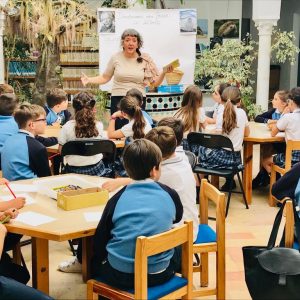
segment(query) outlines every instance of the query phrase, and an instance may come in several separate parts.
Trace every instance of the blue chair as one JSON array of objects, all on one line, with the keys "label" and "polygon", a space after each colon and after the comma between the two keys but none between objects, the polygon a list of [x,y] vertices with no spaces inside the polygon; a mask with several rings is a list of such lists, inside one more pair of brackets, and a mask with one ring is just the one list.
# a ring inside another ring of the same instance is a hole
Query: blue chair
[{"label": "blue chair", "polygon": [[[94,279],[88,281],[87,286],[87,299],[97,299],[97,295],[116,300],[119,299],[167,299],[177,299],[183,297],[183,299],[192,299],[192,255],[193,228],[192,221],[186,221],[184,225],[175,228],[169,231],[149,237],[138,237],[136,242],[135,261],[135,284],[134,290],[124,291],[113,287]],[[151,287],[147,288],[147,271],[148,267],[147,262],[148,257],[179,246],[182,245],[182,276],[176,275],[167,282],[158,286]]]},{"label": "blue chair", "polygon": [[[193,254],[200,254],[201,260],[201,264],[193,267],[193,272],[200,272],[200,287],[208,287],[208,276],[209,272],[208,267],[208,255],[211,251],[216,253],[216,287],[212,288],[198,289],[194,289],[192,293],[192,299],[197,297],[215,295],[217,299],[225,299],[225,194],[221,192],[217,189],[205,179],[201,179],[199,215],[200,216],[198,235],[193,247]],[[216,207],[216,231],[211,228],[208,224],[208,200],[213,201]]]}]

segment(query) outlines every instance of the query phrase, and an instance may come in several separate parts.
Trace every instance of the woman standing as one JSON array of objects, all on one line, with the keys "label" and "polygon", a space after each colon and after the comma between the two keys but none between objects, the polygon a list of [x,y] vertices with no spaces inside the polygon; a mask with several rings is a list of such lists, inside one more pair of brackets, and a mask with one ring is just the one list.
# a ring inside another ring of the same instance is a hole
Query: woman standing
[{"label": "woman standing", "polygon": [[[143,45],[143,40],[140,34],[134,29],[126,29],[121,36],[121,45],[123,49],[122,51],[118,52],[112,56],[103,74],[95,77],[89,77],[83,74],[81,79],[84,86],[89,83],[102,85],[110,81],[113,76],[114,78],[111,93],[111,115],[118,110],[118,104],[121,98],[125,96],[128,90],[135,88],[142,92],[144,98],[146,95],[145,90],[145,86],[150,85],[155,86],[159,86],[162,82],[166,73],[174,71],[172,65],[160,73],[151,57],[145,53],[141,53],[140,49]],[[120,128],[128,122],[127,120],[117,120],[116,129]]]}]

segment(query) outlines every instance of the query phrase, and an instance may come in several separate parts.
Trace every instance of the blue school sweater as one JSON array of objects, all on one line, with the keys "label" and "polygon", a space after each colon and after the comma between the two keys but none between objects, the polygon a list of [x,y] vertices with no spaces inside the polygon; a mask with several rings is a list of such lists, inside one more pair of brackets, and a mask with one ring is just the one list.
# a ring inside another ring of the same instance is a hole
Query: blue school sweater
[{"label": "blue school sweater", "polygon": [[17,124],[15,121],[13,116],[6,116],[0,115],[0,154],[1,154],[3,146],[7,138],[17,133],[19,129]]},{"label": "blue school sweater", "polygon": [[2,149],[1,160],[3,176],[9,180],[13,181],[14,180],[29,179],[39,177],[50,176],[51,174],[49,166],[47,151],[44,145],[43,145],[37,140],[34,137],[30,136],[28,132],[20,130],[18,133],[8,138],[5,143]]},{"label": "blue school sweater", "polygon": [[47,125],[51,125],[59,120],[61,125],[64,125],[70,119],[71,115],[69,111],[67,110],[62,111],[59,113],[54,112],[52,109],[47,106],[44,107],[46,114],[46,119]]},{"label": "blue school sweater", "polygon": [[[179,197],[176,191],[160,183],[155,182],[152,180],[144,180],[135,182],[125,187],[111,198],[108,202],[103,213],[95,233],[94,242],[94,268],[104,260],[107,259],[112,267],[119,271],[127,273],[134,273],[134,263],[136,239],[139,236],[151,236],[171,229],[173,223],[177,223],[181,220],[183,212],[183,208]],[[152,273],[161,271],[167,268],[174,251],[173,249],[160,254],[153,256],[148,259],[148,273]]]}]

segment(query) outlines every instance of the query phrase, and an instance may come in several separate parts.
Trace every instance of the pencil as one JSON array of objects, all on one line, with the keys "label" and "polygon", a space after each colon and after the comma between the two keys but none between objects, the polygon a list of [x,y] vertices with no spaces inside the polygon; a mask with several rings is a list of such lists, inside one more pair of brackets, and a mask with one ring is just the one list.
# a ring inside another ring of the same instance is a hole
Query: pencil
[{"label": "pencil", "polygon": [[1,222],[0,220],[1,225],[2,224],[9,222],[10,218],[10,216],[6,216]]},{"label": "pencil", "polygon": [[5,183],[5,184],[13,196],[15,199],[16,197],[16,196],[10,187],[8,183]]}]

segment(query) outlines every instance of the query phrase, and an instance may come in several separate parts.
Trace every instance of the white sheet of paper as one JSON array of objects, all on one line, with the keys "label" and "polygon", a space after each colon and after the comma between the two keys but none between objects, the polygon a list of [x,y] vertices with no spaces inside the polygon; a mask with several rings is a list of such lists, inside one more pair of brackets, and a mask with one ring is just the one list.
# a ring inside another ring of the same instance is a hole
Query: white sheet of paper
[{"label": "white sheet of paper", "polygon": [[17,216],[16,220],[25,224],[33,226],[37,226],[51,222],[57,219],[42,214],[30,211],[27,212],[21,213]]},{"label": "white sheet of paper", "polygon": [[[37,192],[37,186],[32,184],[25,184],[27,185],[11,183],[9,185],[11,189],[15,194],[19,192]],[[7,187],[4,188],[8,191],[9,191]]]},{"label": "white sheet of paper", "polygon": [[102,214],[102,212],[85,212],[84,215],[86,222],[99,222],[101,218]]},{"label": "white sheet of paper", "polygon": [[[18,194],[17,192],[16,197],[22,197],[26,198],[26,201],[25,206],[28,205],[35,203],[36,201],[31,197],[27,194],[23,193],[22,195],[22,193]],[[13,199],[13,196],[11,195],[7,195],[3,196],[0,196],[0,199],[4,201],[8,201]]]}]

